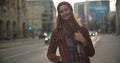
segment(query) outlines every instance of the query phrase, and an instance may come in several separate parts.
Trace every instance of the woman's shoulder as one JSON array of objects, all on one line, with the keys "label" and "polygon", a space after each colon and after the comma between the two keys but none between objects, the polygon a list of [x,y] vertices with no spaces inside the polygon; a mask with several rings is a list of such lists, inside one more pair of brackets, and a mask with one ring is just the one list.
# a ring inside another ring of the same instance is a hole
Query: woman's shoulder
[{"label": "woman's shoulder", "polygon": [[57,30],[55,28],[52,32],[52,36],[53,34],[54,36],[57,35]]},{"label": "woman's shoulder", "polygon": [[53,29],[52,33],[56,34],[57,32],[57,30],[55,29]]},{"label": "woman's shoulder", "polygon": [[80,27],[79,31],[84,35],[86,35],[86,37],[89,33],[88,28],[84,26],[82,27]]}]

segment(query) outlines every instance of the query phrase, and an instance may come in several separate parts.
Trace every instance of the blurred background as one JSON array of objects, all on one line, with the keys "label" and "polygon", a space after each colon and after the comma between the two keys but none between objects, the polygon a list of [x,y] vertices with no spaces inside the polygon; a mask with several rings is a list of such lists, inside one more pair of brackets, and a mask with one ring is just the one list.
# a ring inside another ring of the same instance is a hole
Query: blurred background
[{"label": "blurred background", "polygon": [[[8,39],[23,38],[29,37],[32,36],[37,36],[44,32],[47,33],[51,32],[55,26],[56,23],[55,22],[57,14],[56,9],[56,5],[57,7],[58,3],[62,1],[50,0],[15,0],[9,1],[11,0],[1,0],[0,3],[0,40]],[[74,11],[76,18],[80,24],[85,24],[83,25],[87,26],[90,31],[97,31],[101,33],[113,33],[120,34],[120,30],[119,30],[120,25],[119,20],[119,2],[118,0],[116,4],[116,0],[84,0],[80,2],[76,0],[75,1],[65,0],[71,3],[72,6],[73,4]]]},{"label": "blurred background", "polygon": [[[100,60],[97,59],[101,59],[102,63],[116,63],[120,62],[119,60],[116,60],[119,58],[120,58],[119,54],[117,55],[113,55],[118,53],[114,53],[116,52],[120,52],[120,50],[117,50],[119,45],[120,31],[120,0],[75,0],[0,0],[0,60],[1,62],[0,63],[52,63],[47,59],[46,55],[47,47],[49,46],[49,42],[51,34],[56,25],[56,22],[57,12],[56,8],[59,2],[63,1],[67,1],[70,2],[73,7],[76,20],[79,24],[80,25],[85,26],[88,28],[91,39],[92,40],[97,52],[98,52],[91,62],[95,63],[99,63]],[[103,59],[102,55],[106,55],[108,53],[107,52],[111,52],[108,56]],[[105,50],[101,50],[99,49],[102,45],[104,49],[105,47]],[[113,58],[115,59],[108,57],[112,55],[113,57],[117,56],[117,59],[115,58]],[[100,51],[106,51],[106,53],[105,52],[100,54],[99,55]],[[105,58],[109,58],[108,60],[104,61]],[[98,47],[96,44],[98,41]],[[110,40],[113,39],[115,40]],[[107,44],[108,44],[110,45],[106,45]],[[109,60],[112,59],[114,60]]]}]

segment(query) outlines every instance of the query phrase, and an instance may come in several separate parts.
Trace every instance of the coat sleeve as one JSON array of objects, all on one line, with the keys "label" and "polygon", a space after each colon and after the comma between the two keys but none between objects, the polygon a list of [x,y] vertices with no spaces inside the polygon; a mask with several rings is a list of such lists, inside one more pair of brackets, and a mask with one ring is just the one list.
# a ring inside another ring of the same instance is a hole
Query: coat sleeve
[{"label": "coat sleeve", "polygon": [[48,49],[47,54],[48,59],[53,62],[55,63],[59,63],[60,56],[57,56],[56,53],[57,48],[56,35],[58,35],[53,32],[51,38]]},{"label": "coat sleeve", "polygon": [[84,33],[83,31],[84,35],[84,36],[88,43],[86,47],[85,46],[85,51],[87,54],[87,55],[91,57],[94,56],[95,52],[95,50],[92,42],[88,31],[87,28],[84,28]]}]

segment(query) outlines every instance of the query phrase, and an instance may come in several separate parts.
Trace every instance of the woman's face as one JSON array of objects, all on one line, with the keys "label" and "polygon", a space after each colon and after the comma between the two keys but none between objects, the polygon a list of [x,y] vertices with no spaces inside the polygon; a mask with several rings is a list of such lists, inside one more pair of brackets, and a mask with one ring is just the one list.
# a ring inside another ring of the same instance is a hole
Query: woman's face
[{"label": "woman's face", "polygon": [[63,19],[64,20],[69,20],[72,14],[72,13],[71,9],[67,6],[66,5],[62,5],[59,7],[60,15]]}]

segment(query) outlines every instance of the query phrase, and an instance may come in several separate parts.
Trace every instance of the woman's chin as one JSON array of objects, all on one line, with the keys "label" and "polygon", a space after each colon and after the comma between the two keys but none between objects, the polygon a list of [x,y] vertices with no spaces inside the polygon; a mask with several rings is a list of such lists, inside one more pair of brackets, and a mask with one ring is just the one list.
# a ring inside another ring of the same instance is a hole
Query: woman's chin
[{"label": "woman's chin", "polygon": [[70,19],[68,18],[64,18],[65,21],[68,21]]}]

